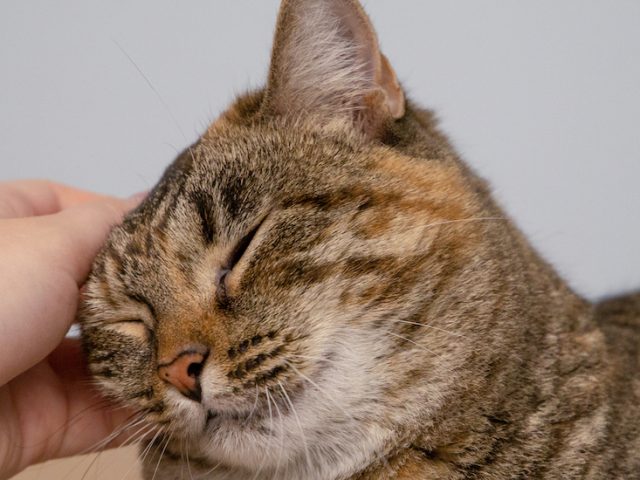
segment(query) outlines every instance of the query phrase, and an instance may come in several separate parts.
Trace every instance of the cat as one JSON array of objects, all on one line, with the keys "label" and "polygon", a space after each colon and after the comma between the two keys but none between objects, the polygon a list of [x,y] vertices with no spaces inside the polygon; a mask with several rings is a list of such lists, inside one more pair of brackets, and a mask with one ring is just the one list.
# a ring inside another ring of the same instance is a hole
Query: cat
[{"label": "cat", "polygon": [[640,293],[592,304],[576,295],[536,252],[493,200],[488,185],[460,160],[432,114],[408,101],[391,65],[381,52],[371,22],[357,0],[283,0],[280,10],[266,87],[239,97],[168,169],[144,202],[113,229],[87,281],[80,317],[83,342],[90,370],[106,395],[137,410],[129,425],[143,440],[141,455],[146,479],[272,479],[295,480],[640,478],[640,382],[638,359],[640,340]]}]

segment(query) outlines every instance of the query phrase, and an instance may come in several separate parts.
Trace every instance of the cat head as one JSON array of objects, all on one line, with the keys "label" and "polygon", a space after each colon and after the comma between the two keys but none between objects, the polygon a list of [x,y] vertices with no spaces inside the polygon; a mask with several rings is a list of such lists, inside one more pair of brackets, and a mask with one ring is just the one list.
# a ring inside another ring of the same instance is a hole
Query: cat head
[{"label": "cat head", "polygon": [[391,65],[381,53],[370,21],[356,0],[294,0],[282,2],[266,88],[239,98],[197,141],[177,158],[145,201],[111,232],[87,282],[80,325],[91,371],[106,394],[138,410],[149,421],[190,447],[191,454],[212,465],[268,472],[286,464],[302,478],[314,478],[311,473],[366,464],[412,433],[417,420],[435,415],[451,395],[473,347],[485,330],[464,318],[475,306],[459,302],[462,289],[473,289],[478,261],[483,255],[486,223],[478,221],[492,214],[482,185],[459,163],[444,137],[437,132],[430,114],[409,106]]}]

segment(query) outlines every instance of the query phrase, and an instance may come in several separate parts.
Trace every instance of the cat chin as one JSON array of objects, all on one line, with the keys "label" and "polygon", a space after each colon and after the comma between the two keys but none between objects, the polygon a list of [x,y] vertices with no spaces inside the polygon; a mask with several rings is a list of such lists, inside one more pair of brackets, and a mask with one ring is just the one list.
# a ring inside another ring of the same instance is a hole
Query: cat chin
[{"label": "cat chin", "polygon": [[[296,404],[297,417],[290,413],[277,418],[255,413],[248,421],[238,416],[219,412],[213,416],[205,414],[200,405],[194,402],[176,401],[171,432],[169,453],[161,466],[164,474],[185,469],[181,461],[183,452],[187,452],[192,461],[189,467],[195,478],[219,479],[269,479],[276,478],[284,480],[345,478],[360,470],[384,453],[384,446],[388,445],[395,434],[391,430],[379,428],[372,424],[364,425],[331,415],[329,411],[318,408],[317,397],[312,390],[303,398],[298,397]],[[152,472],[156,469],[156,460],[144,467]]]},{"label": "cat chin", "polygon": [[[209,429],[195,442],[194,449],[210,468],[216,468],[219,477],[213,476],[209,478],[240,479],[254,478],[261,479],[269,479],[276,478],[286,480],[338,478],[345,478],[360,470],[383,454],[384,445],[388,445],[394,433],[390,431],[379,429],[368,430],[359,442],[354,442],[352,436],[353,430],[348,428],[322,432],[310,433],[303,442],[298,435],[294,435],[290,429],[297,429],[285,419],[281,430],[279,425],[271,434],[263,429],[233,428],[232,424]],[[328,462],[327,452],[333,452],[329,457],[332,461]]]}]

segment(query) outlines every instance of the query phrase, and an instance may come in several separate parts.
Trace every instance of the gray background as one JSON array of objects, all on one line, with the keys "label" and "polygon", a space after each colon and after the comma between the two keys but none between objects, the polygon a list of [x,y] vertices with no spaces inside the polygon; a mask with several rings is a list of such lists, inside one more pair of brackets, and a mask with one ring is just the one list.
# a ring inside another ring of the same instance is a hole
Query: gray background
[{"label": "gray background", "polygon": [[[580,292],[593,298],[640,286],[640,133],[640,1],[542,0],[531,2],[508,0],[369,0],[365,4],[378,30],[383,47],[412,98],[439,111],[442,124],[468,162],[493,184],[497,197],[540,250]],[[111,194],[125,195],[151,187],[176,153],[195,138],[238,92],[261,84],[265,76],[277,5],[277,0],[102,1],[1,0],[0,11],[0,179],[44,177]]]}]

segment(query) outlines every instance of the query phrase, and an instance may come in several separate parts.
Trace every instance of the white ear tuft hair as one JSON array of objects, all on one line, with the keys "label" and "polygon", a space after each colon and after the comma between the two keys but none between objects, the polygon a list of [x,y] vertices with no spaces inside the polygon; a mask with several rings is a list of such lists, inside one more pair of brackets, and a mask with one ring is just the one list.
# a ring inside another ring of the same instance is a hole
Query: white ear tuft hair
[{"label": "white ear tuft hair", "polygon": [[356,0],[285,0],[282,4],[278,21],[266,98],[268,108],[277,113],[309,114],[328,121],[341,117],[351,118],[362,128],[368,130],[386,118],[401,118],[404,114],[404,96],[392,68],[379,49],[376,35],[365,12]]}]

